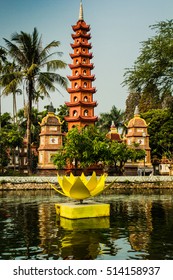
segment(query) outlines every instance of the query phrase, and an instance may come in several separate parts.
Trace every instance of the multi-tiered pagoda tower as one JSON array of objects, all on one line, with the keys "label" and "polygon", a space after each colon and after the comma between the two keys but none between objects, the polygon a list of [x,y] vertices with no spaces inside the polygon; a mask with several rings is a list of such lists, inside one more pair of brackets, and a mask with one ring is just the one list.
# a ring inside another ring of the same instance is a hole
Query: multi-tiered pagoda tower
[{"label": "multi-tiered pagoda tower", "polygon": [[90,40],[91,36],[89,32],[91,27],[85,23],[83,15],[83,8],[82,1],[80,4],[79,19],[76,24],[72,28],[75,33],[71,35],[74,41],[71,45],[74,54],[70,54],[73,62],[69,66],[72,71],[72,75],[67,77],[71,83],[71,87],[67,89],[67,90],[70,95],[70,102],[66,102],[66,104],[69,108],[69,116],[65,118],[68,123],[68,130],[76,126],[80,127],[85,127],[89,125],[94,125],[98,118],[94,114],[94,108],[98,105],[93,99],[93,95],[96,91],[95,87],[92,86],[92,82],[95,80],[95,76],[90,73],[93,68],[93,63],[90,62],[93,56],[91,52],[90,54],[91,45],[88,41]]}]

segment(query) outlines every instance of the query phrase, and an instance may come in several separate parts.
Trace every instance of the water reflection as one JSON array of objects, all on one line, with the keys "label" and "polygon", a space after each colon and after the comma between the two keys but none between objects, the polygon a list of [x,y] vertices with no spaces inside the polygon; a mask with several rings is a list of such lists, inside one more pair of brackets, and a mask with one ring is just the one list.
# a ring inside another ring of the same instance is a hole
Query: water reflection
[{"label": "water reflection", "polygon": [[98,197],[97,200],[111,204],[111,216],[106,218],[97,218],[77,220],[71,220],[57,217],[55,211],[54,204],[61,201],[67,201],[51,191],[40,191],[0,192],[0,259],[173,259],[173,196],[171,190],[143,191],[126,191],[115,191],[114,194]]}]

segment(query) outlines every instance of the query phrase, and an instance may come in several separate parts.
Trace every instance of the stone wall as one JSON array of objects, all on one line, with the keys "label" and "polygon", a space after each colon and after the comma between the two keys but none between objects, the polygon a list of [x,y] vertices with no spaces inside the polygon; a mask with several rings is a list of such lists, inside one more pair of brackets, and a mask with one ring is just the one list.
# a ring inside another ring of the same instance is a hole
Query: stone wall
[{"label": "stone wall", "polygon": [[[149,189],[154,188],[152,189],[165,188],[173,188],[173,176],[144,176],[146,177],[138,176],[108,176],[106,182],[107,183],[111,183],[109,182],[115,181],[115,182],[111,188],[112,189]],[[51,184],[55,184],[58,185],[56,176],[48,177],[38,177],[35,176],[31,177],[0,177],[0,190],[26,190],[47,189],[51,189]]]}]

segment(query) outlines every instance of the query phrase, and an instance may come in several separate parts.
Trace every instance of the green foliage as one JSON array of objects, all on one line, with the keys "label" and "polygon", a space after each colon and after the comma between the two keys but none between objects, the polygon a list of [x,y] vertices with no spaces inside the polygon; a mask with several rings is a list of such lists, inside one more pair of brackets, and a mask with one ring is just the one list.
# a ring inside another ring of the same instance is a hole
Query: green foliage
[{"label": "green foliage", "polygon": [[134,147],[129,148],[125,143],[120,143],[116,141],[110,141],[108,151],[109,149],[108,155],[106,160],[106,164],[109,166],[114,166],[114,168],[117,174],[122,175],[124,171],[124,166],[127,161],[130,160],[134,162],[138,160],[143,159],[145,155],[145,151],[143,150],[137,149]]},{"label": "green foliage", "polygon": [[10,158],[9,159],[8,146],[8,133],[5,131],[1,129],[0,134],[0,170],[3,174],[4,172],[4,168],[8,165]]},{"label": "green foliage", "polygon": [[107,133],[110,129],[113,120],[117,129],[118,128],[122,127],[123,120],[124,114],[124,112],[120,110],[119,110],[113,105],[109,113],[101,113],[99,117],[98,122],[96,124],[97,127],[103,132]]},{"label": "green foliage", "polygon": [[16,66],[13,70],[8,71],[4,71],[4,74],[0,76],[0,81],[4,88],[5,93],[11,92],[13,87],[17,88],[17,86],[23,82],[26,86],[26,92],[28,97],[27,104],[27,152],[28,172],[31,173],[32,166],[31,147],[31,127],[32,121],[31,117],[32,105],[33,101],[38,101],[39,97],[43,98],[43,96],[49,96],[49,92],[58,90],[56,86],[57,84],[65,88],[67,87],[67,78],[60,75],[60,74],[55,71],[66,67],[66,63],[59,59],[63,53],[57,51],[51,53],[52,49],[59,47],[60,43],[59,41],[54,41],[50,42],[47,46],[43,48],[41,39],[36,28],[34,28],[33,34],[26,33],[22,31],[19,33],[12,33],[11,40],[4,39],[6,44],[6,48],[9,56],[14,62]]},{"label": "green foliage", "polygon": [[[45,110],[41,112],[39,112],[36,108],[32,108],[31,117],[32,124],[31,127],[31,142],[35,144],[36,144],[37,148],[39,146],[39,142],[40,140],[39,136],[40,130],[40,124],[38,124],[42,121],[43,117],[45,117],[47,113],[47,111]],[[26,107],[23,109],[21,109],[17,112],[18,122],[20,126],[20,130],[21,134],[23,137],[26,135],[27,123],[27,109]]]},{"label": "green foliage", "polygon": [[69,110],[66,104],[62,105],[60,105],[58,109],[57,107],[57,114],[61,121],[63,121],[62,128],[62,132],[67,132],[68,130],[68,124],[65,119],[65,117],[69,115]]},{"label": "green foliage", "polygon": [[67,163],[74,163],[75,168],[80,167],[85,168],[91,165],[101,163],[105,166],[113,166],[115,172],[122,175],[125,162],[129,159],[134,160],[144,158],[145,152],[143,151],[128,148],[125,143],[119,143],[115,141],[111,141],[106,138],[105,135],[99,132],[96,127],[90,126],[80,131],[76,128],[71,129],[67,134],[65,139],[65,143],[63,149],[54,156],[53,161],[56,166],[60,169],[65,167]]},{"label": "green foliage", "polygon": [[173,60],[173,20],[169,20],[163,21],[149,27],[155,31],[155,35],[147,40],[142,42],[142,46],[140,52],[140,54],[134,63],[133,67],[127,69],[124,75],[125,77],[123,84],[128,86],[131,91],[137,91],[141,99],[140,110],[141,112],[145,112],[150,109],[159,108],[167,106],[172,106],[173,100],[169,98],[172,96],[173,82],[172,76]]},{"label": "green foliage", "polygon": [[67,159],[69,163],[74,163],[76,169],[80,164],[80,167],[87,167],[90,165],[99,161],[103,155],[101,154],[104,152],[103,145],[105,146],[105,144],[101,142],[103,141],[103,136],[98,133],[96,128],[92,126],[84,129],[78,130],[78,128],[74,128],[70,130],[67,134],[65,138],[65,143],[62,151],[57,154],[54,158],[54,164],[56,164],[58,168],[66,167]]},{"label": "green foliage", "polygon": [[142,115],[142,116],[146,121],[149,125],[148,127],[148,131],[150,136],[150,144],[152,157],[155,156],[158,158],[160,158],[164,155],[168,157],[168,158],[172,160],[173,158],[173,130],[172,132],[173,124],[173,114],[171,110],[166,109],[164,110],[158,109],[156,110],[151,110],[143,114]]},{"label": "green foliage", "polygon": [[16,147],[20,147],[22,144],[23,139],[21,134],[16,125],[12,123],[12,120],[9,114],[8,113],[4,113],[0,118],[1,118],[1,122],[0,139],[0,168],[2,171],[3,172],[5,167],[8,165],[10,158],[10,153],[15,150]]}]

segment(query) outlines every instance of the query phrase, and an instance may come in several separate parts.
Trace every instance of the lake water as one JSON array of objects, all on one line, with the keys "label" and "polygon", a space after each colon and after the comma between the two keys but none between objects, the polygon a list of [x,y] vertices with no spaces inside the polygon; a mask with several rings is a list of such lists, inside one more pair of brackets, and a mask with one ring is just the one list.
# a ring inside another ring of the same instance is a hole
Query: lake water
[{"label": "lake water", "polygon": [[113,259],[124,260],[129,259],[138,260],[173,259],[173,190],[163,190],[159,189],[154,191],[150,190],[134,190],[120,191],[116,190],[114,194],[97,197],[93,200],[110,203],[111,207],[111,214],[110,218],[98,218],[74,220],[70,220],[58,217],[55,212],[55,203],[68,201],[67,199],[59,196],[53,191],[6,191],[0,192],[0,259],[7,260],[19,260],[32,259],[36,260],[49,259],[53,260],[60,259],[77,259],[84,260],[93,259],[106,260]]}]

